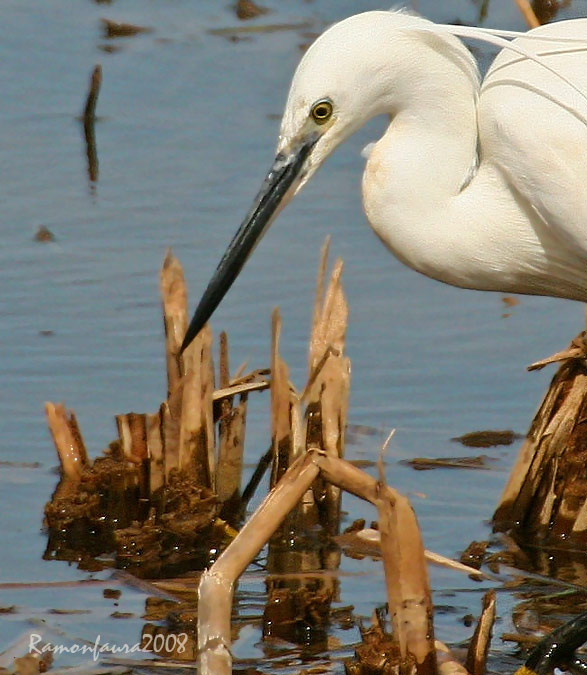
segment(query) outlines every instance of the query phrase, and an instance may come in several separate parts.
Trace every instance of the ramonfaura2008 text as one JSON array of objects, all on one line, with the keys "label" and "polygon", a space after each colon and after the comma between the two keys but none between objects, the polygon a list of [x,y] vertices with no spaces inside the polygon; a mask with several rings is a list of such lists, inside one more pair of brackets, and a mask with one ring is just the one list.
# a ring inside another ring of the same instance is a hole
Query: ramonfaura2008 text
[{"label": "ramonfaura2008 text", "polygon": [[75,644],[71,645],[55,644],[43,641],[43,636],[31,632],[29,639],[29,653],[41,655],[50,652],[57,655],[62,654],[91,654],[94,661],[97,661],[102,654],[128,654],[140,652],[153,653],[149,650],[141,647],[141,643],[136,643],[132,645],[126,643],[119,645],[107,643],[100,644],[102,636],[98,635],[93,645],[89,644]]}]

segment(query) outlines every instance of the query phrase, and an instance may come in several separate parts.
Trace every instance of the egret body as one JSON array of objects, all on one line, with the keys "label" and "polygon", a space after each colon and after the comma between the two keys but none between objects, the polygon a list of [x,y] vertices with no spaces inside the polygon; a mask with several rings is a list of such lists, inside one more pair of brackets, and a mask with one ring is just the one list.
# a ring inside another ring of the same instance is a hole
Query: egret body
[{"label": "egret body", "polygon": [[401,12],[372,11],[350,17],[327,30],[310,46],[295,72],[280,129],[276,159],[250,211],[222,259],[194,315],[183,344],[185,349],[209,318],[277,213],[303,186],[332,151],[372,117],[387,114],[390,126],[369,153],[362,181],[363,203],[368,222],[384,244],[405,264],[434,279],[463,288],[552,296],[587,301],[587,20],[577,19],[539,27],[511,43],[533,58],[503,48],[481,83],[475,60],[461,41],[447,31],[434,31],[435,23]]}]

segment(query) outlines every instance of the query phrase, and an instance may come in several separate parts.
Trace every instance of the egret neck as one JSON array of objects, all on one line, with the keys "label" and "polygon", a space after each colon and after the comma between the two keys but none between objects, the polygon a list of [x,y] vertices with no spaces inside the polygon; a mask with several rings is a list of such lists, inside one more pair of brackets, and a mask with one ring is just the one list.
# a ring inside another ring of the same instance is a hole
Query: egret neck
[{"label": "egret neck", "polygon": [[462,51],[462,59],[450,59],[436,46],[445,39],[410,30],[403,37],[403,42],[413,41],[412,45],[402,44],[395,54],[387,54],[393,41],[391,36],[382,35],[382,43],[389,46],[379,54],[383,62],[402,63],[391,71],[402,74],[388,83],[387,112],[390,116],[390,123],[386,132],[371,150],[363,176],[362,187],[364,207],[369,223],[386,246],[404,263],[429,276],[437,276],[443,265],[446,235],[454,224],[444,220],[452,202],[474,178],[478,165],[477,149],[478,145],[477,104],[479,88],[476,66],[462,44],[452,45]]}]

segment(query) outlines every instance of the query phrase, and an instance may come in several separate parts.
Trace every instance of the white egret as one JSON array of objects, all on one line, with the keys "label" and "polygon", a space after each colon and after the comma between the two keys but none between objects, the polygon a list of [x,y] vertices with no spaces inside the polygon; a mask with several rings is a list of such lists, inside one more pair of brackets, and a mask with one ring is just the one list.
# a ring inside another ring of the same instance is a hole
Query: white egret
[{"label": "white egret", "polygon": [[389,127],[369,154],[361,185],[366,218],[380,239],[401,261],[417,271],[448,284],[473,289],[554,296],[587,302],[587,20],[575,19],[539,27],[518,38],[500,52],[481,84],[476,62],[464,44],[452,34],[481,31],[464,27],[438,26],[422,18],[401,12],[373,11],[355,15],[329,28],[310,46],[295,72],[281,125],[276,159],[251,209],[225,253],[192,319],[182,349],[191,342],[215,309],[277,213],[300,190],[326,158],[341,143],[366,122],[377,115],[389,115]]}]

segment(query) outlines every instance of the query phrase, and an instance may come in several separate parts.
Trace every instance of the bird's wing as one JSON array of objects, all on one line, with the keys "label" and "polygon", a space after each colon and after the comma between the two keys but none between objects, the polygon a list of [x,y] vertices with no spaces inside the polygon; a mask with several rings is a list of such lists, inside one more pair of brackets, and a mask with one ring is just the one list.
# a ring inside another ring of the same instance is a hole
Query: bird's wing
[{"label": "bird's wing", "polygon": [[587,253],[587,96],[587,20],[572,20],[541,27],[532,32],[534,36],[585,38],[585,44],[556,42],[522,38],[513,42],[536,54],[550,66],[550,70],[514,52],[503,50],[492,65],[483,83],[479,101],[479,124],[482,159],[495,164],[505,175],[512,189],[518,193],[562,241]]}]

